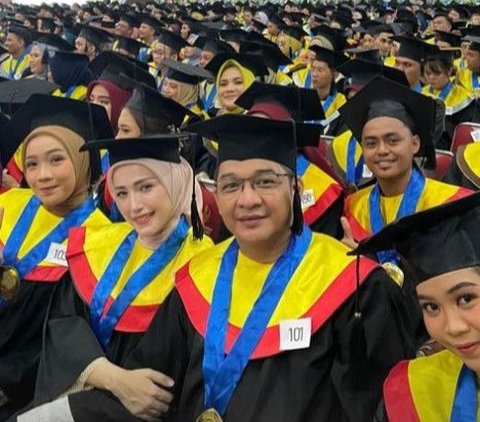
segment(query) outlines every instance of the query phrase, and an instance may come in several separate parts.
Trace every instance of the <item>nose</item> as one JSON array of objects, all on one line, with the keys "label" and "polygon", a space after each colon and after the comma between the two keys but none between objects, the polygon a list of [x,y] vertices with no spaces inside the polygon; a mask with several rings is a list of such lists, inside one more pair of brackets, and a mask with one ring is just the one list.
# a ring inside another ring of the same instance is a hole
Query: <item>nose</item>
[{"label": "nose", "polygon": [[389,150],[386,143],[382,140],[380,140],[377,144],[377,151],[376,149],[377,154],[382,155],[387,155],[389,152]]},{"label": "nose", "polygon": [[240,193],[237,201],[237,205],[243,208],[250,209],[257,207],[262,204],[262,199],[260,195],[253,189],[251,183],[245,180],[243,188]]},{"label": "nose", "polygon": [[128,197],[128,206],[133,217],[134,216],[138,214],[142,211],[143,207],[143,205],[138,196],[135,192],[132,192]]},{"label": "nose", "polygon": [[51,171],[50,166],[44,163],[40,163],[42,164],[39,164],[38,178],[39,181],[46,181],[52,179],[52,175]]},{"label": "nose", "polygon": [[447,334],[453,337],[457,337],[469,331],[469,324],[462,317],[461,312],[457,310],[450,310],[445,312],[445,330]]}]

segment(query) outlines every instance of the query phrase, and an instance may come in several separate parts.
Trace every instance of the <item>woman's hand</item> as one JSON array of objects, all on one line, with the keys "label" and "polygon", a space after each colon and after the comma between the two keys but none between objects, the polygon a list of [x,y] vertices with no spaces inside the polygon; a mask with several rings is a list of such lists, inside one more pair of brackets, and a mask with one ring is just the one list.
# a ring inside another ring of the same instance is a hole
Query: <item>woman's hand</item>
[{"label": "woman's hand", "polygon": [[92,363],[92,367],[86,380],[86,384],[98,388],[107,390],[113,393],[130,412],[135,416],[147,421],[153,421],[169,410],[169,406],[174,396],[167,390],[174,386],[174,381],[166,375],[148,368],[133,370],[127,370],[108,361],[106,358],[102,357]]},{"label": "woman's hand", "polygon": [[340,220],[344,234],[343,239],[342,237],[341,242],[351,249],[355,249],[358,245],[358,244],[355,240],[352,233],[351,227],[347,218],[343,216],[342,216]]},{"label": "woman's hand", "polygon": [[112,388],[112,392],[133,415],[143,420],[150,421],[156,420],[168,411],[173,396],[167,389],[173,387],[174,383],[172,379],[161,373],[153,370],[144,368],[146,369],[128,370],[124,370],[118,379],[116,385]]}]

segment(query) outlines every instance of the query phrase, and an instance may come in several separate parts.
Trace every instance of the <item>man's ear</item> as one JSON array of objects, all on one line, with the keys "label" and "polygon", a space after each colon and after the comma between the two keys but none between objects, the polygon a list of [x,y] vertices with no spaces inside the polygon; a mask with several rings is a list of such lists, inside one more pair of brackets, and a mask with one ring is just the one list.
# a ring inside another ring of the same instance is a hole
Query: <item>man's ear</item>
[{"label": "man's ear", "polygon": [[[304,188],[303,180],[299,177],[297,175],[297,188],[299,192],[301,197],[302,197],[303,192]],[[294,182],[295,184],[295,181]]]},{"label": "man's ear", "polygon": [[414,150],[414,154],[417,154],[420,149],[421,145],[421,143],[420,139],[418,135],[413,135],[412,138],[412,143]]}]

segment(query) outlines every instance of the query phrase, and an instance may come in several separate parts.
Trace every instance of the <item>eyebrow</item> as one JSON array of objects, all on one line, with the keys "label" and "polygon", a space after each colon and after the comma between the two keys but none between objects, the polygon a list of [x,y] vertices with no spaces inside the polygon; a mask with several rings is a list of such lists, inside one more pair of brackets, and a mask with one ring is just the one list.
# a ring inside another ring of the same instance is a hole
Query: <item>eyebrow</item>
[{"label": "eyebrow", "polygon": [[[138,180],[133,183],[133,186],[136,187],[147,181],[151,180],[156,181],[157,179],[156,177],[150,176],[152,177],[147,177],[143,179]],[[114,190],[118,190],[125,189],[127,188],[124,186],[116,186],[115,185]]]},{"label": "eyebrow", "polygon": [[[49,155],[53,153],[60,152],[65,153],[67,152],[63,149],[59,148],[56,148],[49,150],[45,152],[42,154],[40,155]],[[35,155],[27,155],[25,158],[26,160],[31,158],[35,158],[37,156]]]},{"label": "eyebrow", "polygon": [[[273,169],[259,169],[254,172],[254,175],[256,175],[264,173],[275,173],[277,172]],[[219,180],[227,178],[236,178],[240,177],[236,174],[231,172],[232,173],[227,173],[219,177]]]},{"label": "eyebrow", "polygon": [[[470,282],[461,282],[450,288],[447,292],[447,294],[451,295],[461,289],[467,287],[478,287],[477,284]],[[426,295],[417,295],[418,300],[430,300],[434,299],[430,296]]]}]

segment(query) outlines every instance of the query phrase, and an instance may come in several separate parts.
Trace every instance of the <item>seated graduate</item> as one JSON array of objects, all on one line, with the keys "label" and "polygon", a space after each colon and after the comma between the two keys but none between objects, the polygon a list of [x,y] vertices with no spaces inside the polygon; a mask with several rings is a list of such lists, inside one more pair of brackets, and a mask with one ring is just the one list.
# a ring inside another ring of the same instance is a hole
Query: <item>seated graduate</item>
[{"label": "seated graduate", "polygon": [[480,144],[475,142],[460,146],[457,150],[454,158],[444,179],[445,182],[464,187],[475,191],[480,190]]},{"label": "seated graduate", "polygon": [[[306,155],[299,149],[296,160],[297,174],[303,184],[302,201],[302,209],[304,221],[313,231],[325,233],[338,238],[342,236],[340,218],[343,212],[343,188],[339,183],[308,159]],[[308,120],[315,120],[324,116],[320,100],[315,90],[290,86],[290,87],[254,82],[235,103],[247,110],[247,114],[252,116],[268,118],[276,120],[294,120],[298,123]],[[314,146],[318,145],[318,140],[314,140]]]},{"label": "seated graduate", "polygon": [[409,361],[402,361],[391,371],[384,385],[384,400],[389,422],[412,421],[426,422],[433,421],[477,421],[480,415],[478,397],[478,379],[480,375],[480,335],[478,330],[480,281],[480,193],[406,217],[387,227],[359,246],[356,253],[370,253],[386,249],[395,249],[401,256],[406,268],[415,276],[416,291],[427,330],[434,340],[443,346],[445,350]]},{"label": "seated graduate", "polygon": [[[0,420],[6,420],[9,414],[24,406],[32,398],[42,342],[43,323],[51,295],[57,284],[64,282],[68,269],[65,254],[68,232],[71,227],[108,224],[108,220],[96,207],[91,194],[91,187],[99,175],[99,156],[78,150],[93,133],[98,135],[111,128],[103,108],[67,99],[35,94],[17,112],[7,128],[6,142],[2,144],[2,155],[9,158],[22,142],[22,163],[26,183],[29,189],[11,189],[0,195],[0,205],[2,212],[0,235],[3,263],[2,273],[10,285],[11,300],[0,300]],[[89,124],[89,113],[93,123]]]},{"label": "seated graduate", "polygon": [[345,202],[345,218],[342,219],[347,242],[354,247],[355,243],[377,232],[385,225],[399,218],[470,194],[469,190],[450,185],[425,177],[413,157],[418,156],[425,160],[425,168],[435,168],[435,151],[432,139],[436,122],[436,104],[434,100],[394,82],[381,77],[376,77],[348,102],[340,111],[345,121],[362,146],[364,161],[375,177],[375,183],[350,195]]},{"label": "seated graduate", "polygon": [[[201,208],[201,193],[190,166],[179,154],[179,135],[159,135],[135,139],[93,141],[86,146],[89,150],[105,148],[109,151],[112,164],[107,174],[107,182],[118,207],[126,222],[87,228],[77,228],[70,231],[67,250],[67,258],[71,280],[56,289],[49,307],[34,401],[34,405],[42,404],[63,395],[94,387],[110,391],[128,406],[141,399],[142,390],[138,387],[150,381],[149,372],[118,371],[149,326],[157,310],[174,287],[174,273],[196,254],[214,245],[208,237],[202,237],[202,225],[199,215]],[[29,417],[36,414],[34,409]]]},{"label": "seated graduate", "polygon": [[125,363],[131,370],[147,367],[167,375],[152,375],[151,381],[138,387],[142,400],[127,407],[99,389],[71,395],[62,410],[75,421],[108,420],[112,421],[154,420],[162,414],[164,420],[193,421],[220,420],[231,421],[371,421],[381,395],[381,386],[388,371],[399,359],[412,353],[410,338],[404,327],[403,299],[400,290],[374,262],[365,258],[356,261],[346,255],[347,248],[331,237],[313,232],[302,222],[299,184],[296,177],[296,139],[303,143],[319,137],[318,127],[246,116],[228,115],[193,125],[190,130],[219,140],[219,161],[216,196],[222,217],[234,237],[196,256],[176,274],[176,286],[157,313],[148,331]]}]

